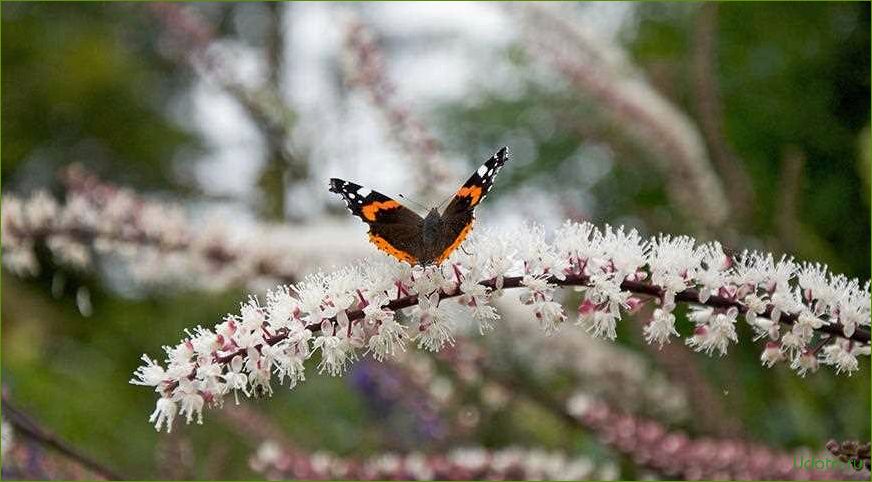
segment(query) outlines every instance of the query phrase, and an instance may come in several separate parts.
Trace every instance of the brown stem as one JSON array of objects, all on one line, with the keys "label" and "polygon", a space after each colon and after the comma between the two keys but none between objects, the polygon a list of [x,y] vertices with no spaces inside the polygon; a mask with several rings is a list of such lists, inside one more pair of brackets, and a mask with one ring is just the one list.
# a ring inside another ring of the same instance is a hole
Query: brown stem
[{"label": "brown stem", "polygon": [[33,419],[10,402],[5,390],[2,396],[2,407],[3,415],[13,426],[15,430],[45,445],[54,449],[104,478],[108,480],[124,480],[125,478],[92,458],[84,454],[41,426]]},{"label": "brown stem", "polygon": [[[739,301],[719,296],[710,296],[704,303],[700,301],[698,291],[690,288],[675,294],[675,302],[695,303],[716,308],[736,308],[741,315],[747,312],[747,307]],[[870,330],[864,327],[857,327],[850,337],[846,336],[840,323],[821,326],[818,331],[826,334],[838,336],[866,344],[870,343]],[[632,281],[623,281],[620,290],[662,298],[664,290],[658,286],[649,283]],[[559,286],[571,286],[590,287],[589,278],[585,275],[567,275],[562,279],[552,276],[546,281]],[[389,302],[385,308],[395,311],[417,305],[419,295],[408,295]],[[523,276],[503,278],[502,288],[506,289],[522,287]],[[240,349],[222,356],[215,356],[218,363],[229,363],[236,355],[245,355],[246,349]],[[778,321],[790,327],[797,321],[797,315],[783,312]],[[289,332],[282,332],[266,339],[268,345],[272,346],[289,337]],[[350,322],[363,318],[364,314],[362,310],[348,310],[347,315]],[[451,293],[440,291],[439,300],[456,297],[462,294],[458,289]],[[305,327],[315,334],[321,330],[322,320]],[[497,278],[483,281],[480,284],[491,289],[496,289]],[[773,306],[769,304],[760,316],[767,318],[771,316]],[[178,382],[174,382],[165,389],[172,392]],[[335,316],[326,320],[336,324]]]},{"label": "brown stem", "polygon": [[737,221],[746,221],[751,214],[754,203],[753,183],[744,165],[733,150],[724,133],[723,118],[717,75],[717,44],[716,40],[718,19],[718,3],[707,3],[700,6],[694,34],[694,45],[692,61],[696,102],[701,131],[711,152],[712,160],[715,168],[723,179],[726,193],[731,205],[732,217]]},{"label": "brown stem", "polygon": [[803,231],[798,212],[798,206],[801,200],[801,191],[803,180],[803,170],[806,158],[805,154],[796,146],[787,146],[782,157],[779,187],[777,191],[780,195],[778,197],[778,208],[775,221],[779,236],[779,240],[784,250],[789,251],[797,251],[797,241],[802,239]]}]

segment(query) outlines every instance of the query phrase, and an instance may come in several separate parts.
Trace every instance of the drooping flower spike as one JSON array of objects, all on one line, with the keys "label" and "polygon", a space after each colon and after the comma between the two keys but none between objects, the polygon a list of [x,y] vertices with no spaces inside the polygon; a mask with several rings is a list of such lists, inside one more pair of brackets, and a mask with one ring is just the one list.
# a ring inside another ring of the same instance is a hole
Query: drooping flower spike
[{"label": "drooping flower spike", "polygon": [[305,379],[304,360],[318,354],[318,372],[335,376],[343,374],[352,362],[370,353],[376,361],[391,357],[413,342],[420,349],[436,351],[454,342],[455,321],[446,305],[451,303],[463,308],[485,333],[500,317],[490,303],[513,287],[541,328],[549,333],[569,318],[555,297],[558,286],[572,286],[584,292],[575,322],[594,336],[615,339],[617,322],[646,302],[658,305],[644,331],[647,342],[662,345],[681,335],[673,311],[678,303],[692,303],[689,318],[694,326],[684,342],[698,352],[722,355],[737,341],[736,323],[743,318],[763,340],[761,362],[768,367],[785,360],[801,377],[816,370],[821,363],[834,366],[838,374],[858,371],[857,356],[869,356],[869,284],[831,274],[820,265],[799,264],[784,256],[776,262],[771,254],[745,252],[735,257],[727,256],[718,243],[698,245],[691,237],[660,236],[645,240],[634,230],[567,222],[548,240],[542,227],[528,226],[514,233],[478,232],[443,265],[413,268],[390,259],[367,261],[329,273],[317,273],[292,286],[282,286],[267,293],[265,306],[253,298],[210,330],[197,326],[176,346],[164,348],[167,356],[163,366],[145,355],[130,383],[154,387],[160,398],[150,419],[158,429],[171,426],[176,414],[201,423],[204,406],[221,406],[226,395],[271,395],[273,378],[292,387]]}]

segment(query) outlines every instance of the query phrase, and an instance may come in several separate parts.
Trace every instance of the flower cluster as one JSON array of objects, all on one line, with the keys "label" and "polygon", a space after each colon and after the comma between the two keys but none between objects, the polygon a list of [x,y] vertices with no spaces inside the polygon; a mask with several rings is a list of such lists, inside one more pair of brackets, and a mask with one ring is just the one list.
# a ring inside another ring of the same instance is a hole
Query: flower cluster
[{"label": "flower cluster", "polygon": [[362,460],[351,459],[324,452],[308,453],[286,449],[274,442],[268,441],[262,444],[250,461],[251,469],[272,479],[311,479],[383,480],[614,480],[618,474],[617,467],[607,464],[599,466],[586,457],[572,457],[560,452],[551,452],[539,449],[511,448],[496,450],[474,447],[454,449],[445,455],[431,455],[415,452],[406,454],[386,453]]},{"label": "flower cluster", "polygon": [[[59,264],[78,269],[90,268],[94,262],[94,254],[122,261],[135,280],[144,283],[167,279],[216,290],[244,283],[254,289],[265,288],[279,282],[291,282],[320,265],[336,258],[352,259],[362,254],[358,244],[341,242],[350,238],[345,227],[293,228],[274,225],[257,225],[234,230],[215,215],[198,222],[181,205],[144,199],[132,191],[105,183],[84,172],[71,170],[66,202],[61,204],[45,191],[38,191],[26,198],[5,194],[2,205],[2,235],[3,263],[9,270],[22,275],[35,275],[41,270],[35,247],[44,243]],[[326,250],[323,239],[335,240]]]},{"label": "flower cluster", "polygon": [[546,332],[568,319],[561,305],[554,301],[557,286],[573,286],[584,292],[577,322],[597,337],[615,338],[615,325],[623,314],[647,302],[658,303],[659,311],[646,330],[649,342],[668,343],[678,331],[672,313],[679,301],[701,305],[689,315],[696,328],[685,342],[699,352],[724,354],[730,343],[736,342],[735,325],[740,315],[769,341],[763,353],[763,364],[773,365],[772,343],[778,343],[777,351],[801,374],[814,370],[818,363],[834,365],[838,373],[858,370],[857,355],[869,355],[869,285],[828,273],[820,265],[799,265],[785,258],[774,263],[772,255],[746,252],[735,258],[726,256],[718,243],[698,245],[690,238],[662,236],[645,240],[634,231],[566,222],[548,242],[543,229],[529,226],[509,235],[480,231],[441,266],[411,267],[388,258],[365,262],[332,272],[311,275],[298,284],[269,291],[264,305],[254,297],[212,329],[197,327],[178,345],[166,348],[166,366],[145,356],[131,383],[154,387],[160,397],[151,419],[159,430],[165,423],[169,430],[176,414],[201,422],[204,405],[221,405],[226,396],[272,394],[272,375],[281,385],[287,377],[290,387],[304,379],[304,360],[316,355],[319,371],[335,376],[343,374],[351,362],[368,353],[378,360],[394,356],[414,340],[419,348],[436,351],[454,342],[455,319],[445,305],[450,303],[478,321],[482,332],[500,318],[496,310],[484,308],[508,289],[521,288],[520,297]]},{"label": "flower cluster", "polygon": [[[487,357],[492,366],[523,366],[533,370],[536,380],[547,380],[559,377],[569,377],[574,381],[573,386],[581,388],[588,394],[624,410],[656,416],[661,419],[676,421],[688,416],[688,398],[682,389],[652,368],[650,362],[638,353],[627,349],[621,345],[590,337],[584,332],[572,326],[562,326],[554,336],[549,336],[523,316],[523,306],[505,296],[496,303],[503,317],[500,330],[487,339]],[[524,340],[524,343],[512,343],[511,340]]]},{"label": "flower cluster", "polygon": [[567,411],[582,425],[595,434],[599,440],[633,459],[637,464],[670,478],[693,480],[802,480],[812,479],[833,480],[868,480],[870,473],[845,469],[807,470],[795,464],[795,455],[772,449],[757,443],[734,439],[695,438],[681,432],[672,432],[657,422],[616,411],[607,404],[592,400],[585,395],[573,396],[567,403]]},{"label": "flower cluster", "polygon": [[708,158],[702,136],[692,121],[665,97],[655,90],[621,48],[597,35],[568,7],[529,2],[511,5],[511,10],[517,12],[524,45],[529,49],[533,58],[541,59],[550,64],[574,89],[583,94],[606,116],[612,120],[614,127],[627,133],[655,154],[660,168],[672,174],[668,178],[668,192],[678,206],[691,218],[699,222],[706,228],[715,229],[728,219],[727,202],[722,184]]},{"label": "flower cluster", "polygon": [[389,127],[389,132],[405,154],[416,161],[417,182],[421,195],[426,197],[453,188],[447,183],[453,178],[447,164],[442,158],[440,144],[428,129],[397,95],[397,88],[388,76],[383,53],[372,33],[361,23],[351,22],[347,29],[345,41],[345,58],[344,73],[347,81],[351,87],[355,87],[367,94],[374,108],[382,114]]}]

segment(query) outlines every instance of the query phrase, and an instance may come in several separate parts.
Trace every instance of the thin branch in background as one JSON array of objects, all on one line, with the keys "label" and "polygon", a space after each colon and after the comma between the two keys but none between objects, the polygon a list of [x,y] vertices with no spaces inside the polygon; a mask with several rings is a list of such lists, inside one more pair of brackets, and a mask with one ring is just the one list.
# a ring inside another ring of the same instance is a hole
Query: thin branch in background
[{"label": "thin branch in background", "polygon": [[801,194],[803,179],[803,171],[806,159],[805,154],[796,146],[787,146],[782,156],[778,190],[778,202],[775,214],[775,223],[778,234],[778,241],[785,250],[794,251],[798,249],[798,241],[802,239],[803,231],[799,215],[799,206],[801,202]]},{"label": "thin branch in background", "polygon": [[[671,382],[680,385],[687,393],[688,408],[692,413],[692,418],[701,433],[709,433],[721,437],[733,437],[740,436],[743,431],[742,423],[739,418],[725,407],[720,392],[714,390],[710,380],[701,370],[700,359],[684,346],[669,344],[657,347],[649,344],[643,344],[646,350],[656,361],[659,367],[667,373]],[[646,320],[650,320],[651,316],[644,316],[640,313],[636,316],[640,327],[644,326]]]},{"label": "thin branch in background", "polygon": [[[615,411],[606,404],[596,402],[582,396],[568,401],[566,410],[581,424],[596,434],[599,440],[629,457],[638,465],[649,468],[669,478],[678,478],[690,480],[794,480],[798,479],[835,480],[869,480],[869,473],[835,468],[809,470],[795,465],[797,457],[811,458],[812,452],[785,453],[760,444],[739,439],[693,438],[682,432],[670,431],[658,422]],[[823,454],[814,454],[819,460]]]},{"label": "thin branch in background", "polygon": [[692,65],[694,80],[693,85],[700,126],[710,151],[713,163],[723,182],[731,207],[731,215],[736,224],[747,222],[752,214],[755,203],[755,196],[752,180],[742,161],[735,153],[724,133],[722,108],[717,75],[717,35],[719,5],[715,2],[699,4],[694,33]]},{"label": "thin branch in background", "polygon": [[382,113],[389,126],[391,134],[407,156],[417,161],[414,171],[418,177],[416,181],[418,189],[417,195],[424,200],[433,200],[435,195],[442,195],[454,186],[446,186],[453,178],[442,157],[440,144],[428,129],[410,110],[407,103],[397,98],[396,87],[387,76],[384,55],[372,32],[359,22],[353,22],[348,26],[345,42],[347,58],[344,71],[349,85],[358,88],[367,93],[374,107]]},{"label": "thin branch in background", "polygon": [[3,416],[13,427],[17,435],[24,435],[42,444],[55,450],[101,477],[108,480],[125,480],[118,473],[77,449],[43,427],[31,417],[25,413],[9,400],[8,392],[4,389],[2,395],[2,408]]},{"label": "thin branch in background", "polygon": [[270,255],[271,245],[257,245],[267,242],[271,231],[279,232],[279,227],[262,231],[245,242],[216,219],[197,227],[180,205],[144,199],[134,192],[105,183],[81,169],[74,167],[67,171],[66,181],[71,188],[66,204],[58,204],[48,193],[38,192],[25,200],[6,194],[2,208],[4,264],[16,273],[35,274],[40,268],[34,249],[41,244],[46,245],[60,264],[79,269],[89,269],[93,263],[93,251],[102,254],[111,254],[127,260],[133,276],[143,281],[159,278],[166,282],[174,278],[191,278],[200,273],[198,280],[207,289],[222,289],[230,285],[263,281],[293,282],[297,277],[297,270],[277,253]]},{"label": "thin branch in background", "polygon": [[[469,355],[470,343],[459,342],[453,347],[439,353],[438,357],[454,371],[469,371],[471,367],[477,370],[480,377],[503,386],[518,397],[527,398],[571,426],[576,426],[592,434],[602,443],[614,449],[636,465],[668,478],[725,480],[840,479],[868,479],[868,475],[847,470],[807,470],[793,466],[794,454],[778,451],[764,445],[735,438],[693,438],[680,431],[670,431],[666,426],[652,419],[624,412],[587,395],[576,394],[563,404],[549,391],[533,386],[495,366],[489,358],[475,355],[475,349]],[[458,381],[470,378],[457,376]]]},{"label": "thin branch in background", "polygon": [[623,346],[592,337],[587,333],[570,326],[561,326],[558,332],[551,334],[543,332],[535,323],[531,323],[529,309],[519,301],[504,296],[495,302],[501,314],[498,328],[483,340],[489,361],[495,365],[519,367],[550,387],[567,379],[572,381],[573,386],[615,407],[629,412],[650,415],[673,423],[688,420],[690,400],[683,384],[669,380],[656,370],[644,356]]},{"label": "thin branch in background", "polygon": [[191,480],[195,478],[194,468],[196,463],[193,445],[184,428],[178,432],[174,432],[158,439],[155,449],[155,464],[160,480]]},{"label": "thin branch in background", "polygon": [[6,193],[2,207],[3,262],[6,267],[20,275],[36,275],[41,268],[36,253],[36,246],[46,245],[59,265],[76,269],[95,269],[94,257],[109,256],[124,262],[129,276],[146,285],[168,285],[183,284],[210,291],[241,285],[257,290],[280,283],[291,283],[304,274],[341,259],[349,260],[358,258],[366,253],[367,246],[354,242],[348,226],[324,224],[295,228],[282,224],[258,223],[237,226],[227,225],[226,219],[211,215],[192,216],[181,204],[150,199],[132,190],[106,182],[77,165],[72,165],[62,173],[62,181],[67,189],[67,201],[61,205],[45,192],[36,192],[26,200]]},{"label": "thin branch in background", "polygon": [[[514,448],[499,450],[461,446],[443,454],[427,454],[416,451],[383,451],[365,458],[341,456],[322,451],[310,452],[292,441],[271,418],[244,404],[226,409],[221,418],[233,430],[257,448],[249,460],[251,469],[272,479],[420,480],[468,480],[499,479],[522,480],[557,479],[561,480],[592,479],[611,480],[617,476],[617,469],[609,464],[597,463],[583,456],[575,457],[556,451]],[[397,365],[398,369],[409,371],[408,365]]]},{"label": "thin branch in background", "polygon": [[298,213],[284,213],[287,206],[285,199],[287,183],[305,182],[310,172],[306,159],[292,148],[290,141],[294,118],[293,111],[282,96],[279,81],[285,42],[282,21],[283,4],[269,6],[270,11],[266,55],[268,66],[267,80],[259,85],[250,86],[236,78],[230,65],[230,60],[222,56],[216,45],[216,36],[213,28],[190,6],[168,2],[150,4],[148,8],[162,24],[168,35],[169,41],[179,52],[178,58],[189,64],[203,79],[215,84],[235,99],[244,109],[255,126],[260,130],[267,145],[268,160],[260,179],[272,182],[266,188],[269,199],[264,210],[273,219],[296,218]]},{"label": "thin branch in background", "polygon": [[652,88],[619,47],[607,44],[589,34],[578,23],[570,20],[575,14],[562,7],[533,4],[515,4],[510,7],[520,14],[524,44],[534,57],[546,59],[576,89],[587,96],[615,121],[615,125],[651,150],[665,176],[669,195],[689,220],[705,231],[721,232],[729,221],[729,205],[720,179],[712,167],[699,131],[688,117]]}]

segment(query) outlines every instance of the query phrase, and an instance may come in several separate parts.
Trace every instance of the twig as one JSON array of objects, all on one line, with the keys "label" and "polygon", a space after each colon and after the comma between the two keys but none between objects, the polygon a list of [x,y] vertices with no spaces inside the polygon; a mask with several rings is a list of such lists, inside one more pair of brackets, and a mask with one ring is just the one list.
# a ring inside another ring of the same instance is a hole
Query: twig
[{"label": "twig", "polygon": [[545,58],[578,91],[586,95],[614,120],[617,126],[654,154],[661,170],[668,176],[667,191],[679,208],[701,229],[714,232],[722,231],[729,220],[729,208],[720,179],[711,165],[701,136],[696,127],[687,116],[652,88],[635,66],[625,59],[621,50],[596,39],[568,17],[568,12],[533,4],[518,5],[528,47],[534,56]]},{"label": "twig", "polygon": [[700,5],[696,23],[692,63],[695,81],[693,85],[701,130],[710,149],[714,166],[723,180],[726,193],[731,205],[732,218],[739,223],[747,221],[752,212],[755,197],[751,178],[741,161],[735,153],[724,135],[723,118],[717,76],[717,62],[716,45],[718,4],[713,2]]},{"label": "twig", "polygon": [[10,402],[8,395],[3,391],[2,401],[3,416],[14,426],[15,430],[54,449],[72,459],[108,480],[126,480],[121,475],[97,461],[76,449],[42,427],[33,419]]},{"label": "twig", "polygon": [[802,237],[802,227],[798,215],[798,204],[801,199],[800,195],[803,177],[803,169],[805,162],[805,154],[798,148],[794,146],[787,146],[782,156],[779,188],[778,205],[775,222],[778,230],[779,240],[785,250],[795,251],[797,247],[797,241]]},{"label": "twig", "polygon": [[[505,390],[527,399],[543,408],[570,427],[578,427],[594,434],[601,443],[612,447],[630,462],[670,478],[699,479],[748,479],[753,480],[792,479],[801,474],[809,478],[849,478],[857,474],[847,471],[819,471],[808,473],[792,465],[791,455],[762,445],[736,438],[691,437],[679,431],[673,431],[655,420],[621,411],[606,403],[584,397],[573,397],[566,403],[562,403],[548,391],[512,374],[505,374],[488,364],[485,357],[471,357],[482,378],[502,386]],[[453,370],[460,370],[464,366],[458,361],[471,359],[464,353],[470,345],[458,342],[453,349],[441,351],[438,356]]]},{"label": "twig", "polygon": [[162,23],[167,32],[181,45],[182,57],[201,77],[216,84],[235,99],[244,109],[255,126],[260,130],[267,145],[268,161],[260,180],[269,184],[270,200],[265,208],[271,218],[284,219],[286,181],[291,180],[302,180],[308,177],[308,164],[291,149],[289,142],[292,126],[292,111],[282,97],[279,83],[282,58],[284,54],[284,37],[281,22],[281,8],[278,4],[270,5],[269,34],[266,51],[269,65],[268,82],[256,87],[247,86],[235,78],[221,58],[210,52],[209,47],[215,42],[215,31],[193,9],[173,3],[166,2],[149,5],[150,10]]},{"label": "twig", "polygon": [[[710,296],[705,302],[700,302],[699,293],[696,289],[687,289],[675,294],[674,301],[698,304],[721,309],[736,308],[740,314],[746,313],[749,309],[739,301],[715,295]],[[859,325],[850,337],[846,336],[841,323],[835,323],[821,326],[817,331],[866,344],[870,343],[870,329]],[[632,281],[623,281],[620,286],[620,290],[659,298],[663,298],[664,290],[660,287],[649,283]],[[589,277],[585,275],[566,275],[563,279],[552,276],[547,279],[548,283],[560,286],[590,287]],[[409,295],[392,300],[385,306],[387,310],[396,311],[418,304],[418,295]],[[523,276],[502,278],[501,290],[523,287]],[[215,358],[217,363],[228,364],[235,356],[245,356],[247,348],[242,348]],[[280,331],[264,340],[271,347],[289,337],[287,330]],[[791,313],[780,313],[779,322],[791,327],[797,320],[798,316]],[[325,321],[336,325],[336,318],[332,317],[305,327],[313,333],[319,333]],[[348,310],[347,315],[349,322],[353,322],[364,317],[364,310]],[[497,288],[497,279],[483,280],[480,284],[493,290]],[[440,290],[439,295],[440,300],[452,298],[460,296],[461,292],[446,293]],[[769,319],[774,309],[770,303],[758,316]],[[165,385],[165,393],[171,393],[178,385],[178,381]]]},{"label": "twig", "polygon": [[365,26],[359,23],[352,23],[348,28],[345,42],[350,57],[345,69],[349,84],[361,89],[368,94],[372,103],[384,116],[390,127],[390,132],[407,155],[419,162],[415,170],[418,174],[418,195],[426,199],[441,191],[443,186],[451,177],[442,157],[440,144],[421,121],[415,117],[405,103],[397,99],[395,86],[386,73],[384,56],[373,35]]}]

